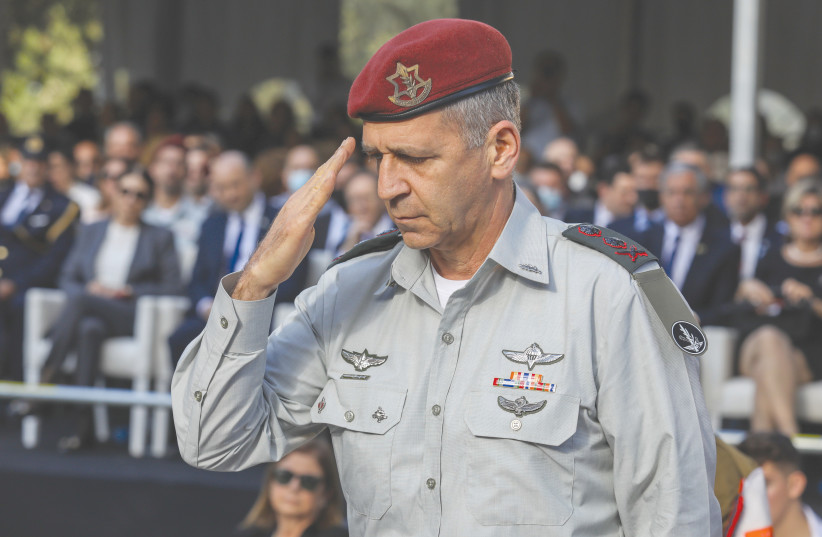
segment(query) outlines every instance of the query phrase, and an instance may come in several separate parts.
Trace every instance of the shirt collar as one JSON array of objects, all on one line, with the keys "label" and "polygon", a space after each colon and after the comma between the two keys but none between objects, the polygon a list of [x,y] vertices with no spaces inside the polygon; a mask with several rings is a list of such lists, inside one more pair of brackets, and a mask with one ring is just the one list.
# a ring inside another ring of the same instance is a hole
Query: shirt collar
[{"label": "shirt collar", "polygon": [[[545,223],[538,210],[530,202],[520,188],[516,186],[514,207],[503,230],[487,258],[486,263],[491,260],[514,274],[539,283],[545,284],[549,283],[548,246]],[[409,290],[425,272],[429,263],[427,251],[415,250],[404,245],[392,265],[392,280]]]}]

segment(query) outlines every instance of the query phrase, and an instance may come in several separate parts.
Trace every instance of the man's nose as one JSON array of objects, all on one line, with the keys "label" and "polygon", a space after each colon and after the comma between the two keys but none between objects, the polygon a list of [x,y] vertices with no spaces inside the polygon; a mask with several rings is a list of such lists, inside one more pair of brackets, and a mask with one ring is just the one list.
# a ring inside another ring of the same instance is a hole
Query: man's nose
[{"label": "man's nose", "polygon": [[384,201],[388,201],[408,192],[408,184],[403,178],[403,172],[402,168],[395,159],[390,156],[385,156],[380,162],[378,168],[378,196]]}]

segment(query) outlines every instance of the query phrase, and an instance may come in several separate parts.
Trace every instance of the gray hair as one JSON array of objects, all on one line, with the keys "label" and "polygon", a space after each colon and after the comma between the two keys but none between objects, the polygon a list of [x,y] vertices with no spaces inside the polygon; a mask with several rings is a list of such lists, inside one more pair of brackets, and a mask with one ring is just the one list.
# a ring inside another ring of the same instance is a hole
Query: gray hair
[{"label": "gray hair", "polygon": [[707,178],[703,172],[698,167],[688,164],[674,161],[665,168],[659,179],[659,189],[660,191],[664,190],[668,179],[672,176],[684,173],[691,173],[696,177],[700,192],[706,192],[710,186]]},{"label": "gray hair", "polygon": [[448,104],[441,109],[445,121],[454,124],[459,127],[460,136],[468,149],[474,149],[482,146],[491,127],[501,121],[507,120],[512,122],[519,131],[521,129],[520,108],[520,95],[519,86],[512,79],[501,84]]},{"label": "gray hair", "polygon": [[136,138],[138,143],[143,143],[143,137],[142,132],[138,125],[133,122],[129,121],[118,121],[105,129],[103,137],[104,140],[108,138],[112,132],[116,130],[123,129],[132,131]]}]

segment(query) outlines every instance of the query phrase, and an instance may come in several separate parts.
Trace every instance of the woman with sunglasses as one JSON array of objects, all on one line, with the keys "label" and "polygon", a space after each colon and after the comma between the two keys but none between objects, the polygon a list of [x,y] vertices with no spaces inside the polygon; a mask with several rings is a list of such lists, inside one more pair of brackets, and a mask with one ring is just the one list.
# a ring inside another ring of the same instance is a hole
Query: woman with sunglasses
[{"label": "woman with sunglasses", "polygon": [[755,405],[750,427],[754,431],[777,431],[789,436],[799,432],[795,412],[795,397],[797,386],[822,376],[822,183],[810,179],[801,181],[790,188],[784,197],[783,212],[789,231],[789,240],[782,248],[770,250],[758,265],[755,278],[741,282],[736,298],[749,306],[750,315],[739,317],[746,333],[740,348],[740,372],[756,381]]},{"label": "woman with sunglasses", "polygon": [[[41,374],[41,383],[54,381],[68,355],[75,352],[77,360],[73,381],[78,385],[92,385],[98,374],[98,365],[101,346],[106,338],[133,335],[136,309],[136,299],[143,295],[179,294],[182,290],[180,271],[171,231],[142,223],[141,216],[152,194],[152,182],[142,173],[128,173],[118,178],[113,192],[111,218],[82,227],[61,271],[60,286],[68,294],[66,305],[51,332],[52,346]],[[59,439],[58,448],[62,451],[78,450],[92,442],[91,408],[76,408],[75,434]]]},{"label": "woman with sunglasses", "polygon": [[267,466],[259,495],[250,511],[240,526],[239,536],[247,537],[348,537],[348,532],[342,525],[342,497],[334,457],[328,442],[318,438],[296,449],[277,462]]}]

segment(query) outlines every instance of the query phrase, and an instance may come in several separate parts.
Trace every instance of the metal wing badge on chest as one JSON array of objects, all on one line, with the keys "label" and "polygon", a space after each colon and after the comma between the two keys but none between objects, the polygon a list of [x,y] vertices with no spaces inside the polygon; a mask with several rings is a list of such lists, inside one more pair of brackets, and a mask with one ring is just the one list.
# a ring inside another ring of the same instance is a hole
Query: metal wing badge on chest
[{"label": "metal wing badge on chest", "polygon": [[523,351],[503,350],[503,355],[510,360],[519,363],[523,363],[528,365],[529,370],[533,370],[535,365],[542,365],[551,364],[559,361],[564,358],[564,354],[549,353],[545,353],[537,343],[533,343]]},{"label": "metal wing badge on chest", "polygon": [[344,349],[341,349],[341,355],[344,360],[353,365],[356,371],[364,371],[370,367],[383,365],[388,358],[388,356],[379,356],[375,354],[369,354],[367,348],[361,353],[348,351]]}]

